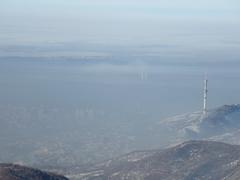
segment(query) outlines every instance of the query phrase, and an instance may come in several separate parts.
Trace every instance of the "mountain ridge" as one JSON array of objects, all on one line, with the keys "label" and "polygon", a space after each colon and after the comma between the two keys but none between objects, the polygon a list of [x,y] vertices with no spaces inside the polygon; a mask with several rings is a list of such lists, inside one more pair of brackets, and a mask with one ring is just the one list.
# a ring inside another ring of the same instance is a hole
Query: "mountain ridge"
[{"label": "mountain ridge", "polygon": [[144,156],[144,151],[137,151],[105,162],[91,167],[88,171],[82,172],[71,176],[72,179],[87,180],[117,180],[121,179],[130,180],[170,180],[188,180],[192,179],[213,180],[225,179],[226,180],[234,180],[240,177],[240,145],[230,145],[222,142],[206,141],[199,141],[191,140],[193,141],[188,141],[173,147],[162,150],[163,149],[149,151],[145,151],[145,156]]},{"label": "mountain ridge", "polygon": [[[170,144],[174,144],[193,139],[199,140],[201,139],[208,140],[216,140],[234,144],[236,141],[229,139],[220,138],[227,136],[225,135],[235,134],[239,131],[240,125],[240,104],[234,104],[232,105],[226,105],[213,109],[209,110],[207,114],[205,115],[200,111],[195,112],[176,116],[165,119],[160,122],[158,122],[158,126],[164,127],[168,132],[169,136],[173,135],[173,138]],[[178,137],[178,139],[174,140],[175,137]]]}]

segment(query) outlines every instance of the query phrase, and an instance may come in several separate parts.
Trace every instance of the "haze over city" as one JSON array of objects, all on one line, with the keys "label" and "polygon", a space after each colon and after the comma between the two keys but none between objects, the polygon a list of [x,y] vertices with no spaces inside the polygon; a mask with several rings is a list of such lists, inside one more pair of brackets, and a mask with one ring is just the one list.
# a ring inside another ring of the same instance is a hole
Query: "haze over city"
[{"label": "haze over city", "polygon": [[[176,162],[160,150],[182,143],[184,145],[173,147],[181,151],[181,147],[200,147],[210,153],[218,149],[217,153],[230,154],[223,160],[225,164],[237,163],[229,160],[237,160],[239,148],[230,146],[226,151],[225,145],[206,142],[184,142],[190,140],[211,140],[238,145],[239,141],[238,121],[240,114],[240,83],[240,34],[240,2],[236,0],[124,0],[120,1],[109,0],[3,0],[0,3],[0,150],[0,163],[12,163],[29,166],[62,174],[72,179],[86,178],[87,171],[91,177],[98,171],[102,177],[113,177],[117,174],[108,169],[124,162],[127,167],[129,162],[136,162],[137,168],[128,170],[133,172],[145,162],[139,159],[147,157],[145,163],[149,165],[148,158],[155,157],[155,153],[175,167],[163,166],[156,167],[160,169],[176,169],[180,172],[192,172],[187,160],[181,153],[173,156],[184,159],[182,166],[188,170],[180,170],[174,166]],[[152,173],[152,169],[139,170],[141,177],[145,177],[143,172]],[[115,158],[113,166],[108,166],[107,160]],[[204,175],[221,178],[204,170]],[[122,170],[114,180],[125,176]],[[203,114],[204,91],[207,98]],[[208,87],[204,89],[204,82],[208,78]],[[229,172],[221,168],[213,172]],[[169,178],[176,178],[173,173],[168,172]],[[135,154],[123,155],[135,151],[141,151]],[[196,153],[193,159],[204,155]],[[230,149],[236,152],[232,158]],[[206,158],[193,163],[205,162]]]}]

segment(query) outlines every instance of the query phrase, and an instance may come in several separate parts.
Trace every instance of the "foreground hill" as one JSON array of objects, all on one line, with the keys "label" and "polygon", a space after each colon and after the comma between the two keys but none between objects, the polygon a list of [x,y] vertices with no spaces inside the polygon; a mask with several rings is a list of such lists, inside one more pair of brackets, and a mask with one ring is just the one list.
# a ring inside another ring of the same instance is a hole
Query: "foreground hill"
[{"label": "foreground hill", "polygon": [[36,169],[28,168],[23,166],[10,164],[0,164],[0,180],[66,180],[68,179],[62,176],[51,173],[41,171]]},{"label": "foreground hill", "polygon": [[223,143],[207,141],[189,141],[171,148],[163,150],[144,151],[134,152],[118,158],[90,167],[82,172],[71,176],[71,178],[89,180],[117,180],[121,179],[128,180],[190,180],[196,179],[201,180],[218,180],[222,179],[227,180],[235,180],[240,179],[240,146],[230,145]]}]

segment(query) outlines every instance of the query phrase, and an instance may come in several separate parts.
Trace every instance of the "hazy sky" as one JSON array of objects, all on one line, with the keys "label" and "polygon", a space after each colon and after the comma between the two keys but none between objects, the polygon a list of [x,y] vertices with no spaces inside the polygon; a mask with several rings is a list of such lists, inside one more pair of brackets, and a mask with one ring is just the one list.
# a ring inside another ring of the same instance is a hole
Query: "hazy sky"
[{"label": "hazy sky", "polygon": [[[240,2],[236,0],[200,0],[196,1],[190,0],[126,0],[119,1],[115,0],[24,0],[0,0],[0,23],[1,41],[7,42],[22,41],[30,42],[33,41],[39,42],[44,41],[55,41],[91,40],[116,39],[130,39],[136,37],[142,37],[146,40],[148,36],[145,38],[146,34],[153,34],[152,38],[170,31],[176,33],[183,31],[187,33],[194,32],[196,25],[202,26],[210,24],[222,24],[227,23],[233,26],[239,23],[240,13]],[[162,31],[159,34],[155,31]]]},{"label": "hazy sky", "polygon": [[[234,68],[233,73],[238,72],[239,63],[234,62],[239,61],[240,53],[240,0],[234,0],[5,0],[0,0],[0,58],[10,56],[37,56],[42,58],[46,56],[55,57],[84,56],[103,56],[102,61],[107,56],[114,60],[133,61],[135,60],[140,62],[137,70],[135,64],[126,68],[129,72],[135,70],[136,72],[145,70],[145,61],[152,62],[153,60],[166,62],[170,60],[177,61],[177,66],[187,60],[191,62],[210,62],[213,68],[220,64],[222,69],[216,71],[220,71],[222,75],[228,74],[232,69],[225,70],[230,59],[235,63],[230,63]],[[104,66],[91,67],[89,71],[96,73],[98,71],[117,71],[120,67],[120,72],[125,71],[124,67],[119,66],[103,65]],[[188,72],[197,71],[201,76],[205,72],[209,72],[207,68],[203,67],[199,70],[193,69],[191,65],[186,67]],[[14,68],[13,74],[8,68],[2,68],[13,76],[13,87],[15,87],[15,81],[19,82]],[[164,72],[169,70],[164,66],[155,66],[153,63],[154,72]],[[176,72],[179,67],[174,65],[170,74]],[[200,88],[196,88],[198,92],[202,92],[201,87],[201,77],[200,80],[195,82],[200,84]],[[219,89],[223,89],[224,83],[220,81],[221,87],[214,85]],[[8,96],[21,96],[21,93],[17,94],[14,92]],[[10,87],[5,88],[6,92],[15,88]],[[146,66],[146,71],[152,71],[151,67]],[[223,101],[215,104],[220,104],[227,103],[227,99]],[[177,80],[173,80],[169,84],[176,84]],[[185,93],[185,89],[175,90]],[[72,79],[66,76],[66,82]],[[186,73],[181,68],[178,72]],[[228,99],[236,99],[234,95]],[[225,63],[218,63],[221,59]],[[217,95],[215,102],[220,98]],[[226,86],[232,88],[232,84]],[[179,95],[179,97],[185,98],[185,96]],[[3,79],[9,80],[2,75]],[[158,84],[159,80],[153,82]],[[234,92],[239,90],[238,86]],[[35,81],[34,77],[30,82]],[[50,82],[55,82],[55,78]],[[58,82],[62,83],[61,78]],[[178,87],[182,88],[181,83]],[[176,103],[172,102],[169,106]],[[3,87],[6,84],[4,80]],[[233,91],[230,88],[228,92]],[[143,65],[140,61],[144,61]],[[63,71],[59,71],[59,75]],[[161,81],[165,83],[165,79]],[[228,102],[236,102],[232,100]],[[58,77],[65,76],[64,74]],[[77,69],[76,72],[81,71]]]},{"label": "hazy sky", "polygon": [[190,16],[192,15],[201,14],[207,16],[212,14],[221,15],[236,15],[240,5],[239,1],[235,0],[201,0],[196,1],[188,0],[134,0],[124,0],[120,1],[114,0],[51,0],[44,0],[40,1],[34,0],[1,0],[1,12],[3,13],[15,15],[46,15],[50,16],[53,15],[68,16],[69,14],[62,15],[65,13],[73,13],[74,15],[81,16],[87,15],[90,17],[98,17],[96,16],[101,15],[99,18],[105,14],[110,14],[116,16],[122,17],[126,13],[138,13],[139,15],[154,14],[159,16],[165,14],[175,15],[186,14]]}]

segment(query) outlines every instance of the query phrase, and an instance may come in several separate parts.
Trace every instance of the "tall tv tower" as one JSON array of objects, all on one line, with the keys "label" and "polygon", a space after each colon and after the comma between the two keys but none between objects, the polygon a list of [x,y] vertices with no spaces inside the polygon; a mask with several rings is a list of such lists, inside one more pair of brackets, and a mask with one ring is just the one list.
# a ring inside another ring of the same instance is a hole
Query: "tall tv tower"
[{"label": "tall tv tower", "polygon": [[204,82],[204,99],[203,104],[204,102],[203,107],[203,113],[204,115],[207,114],[207,100],[208,86],[208,81],[207,77],[205,77]]}]

